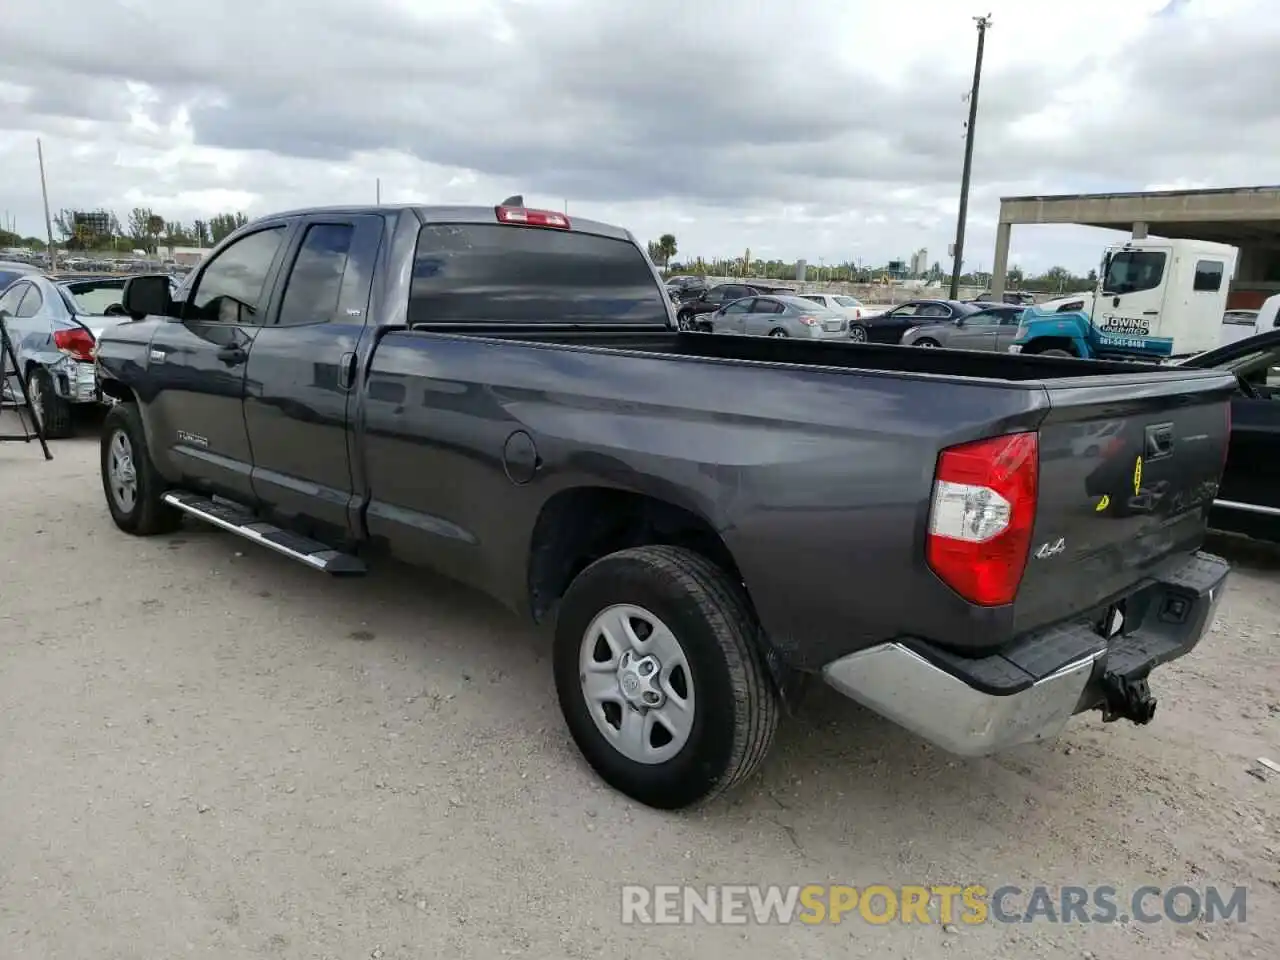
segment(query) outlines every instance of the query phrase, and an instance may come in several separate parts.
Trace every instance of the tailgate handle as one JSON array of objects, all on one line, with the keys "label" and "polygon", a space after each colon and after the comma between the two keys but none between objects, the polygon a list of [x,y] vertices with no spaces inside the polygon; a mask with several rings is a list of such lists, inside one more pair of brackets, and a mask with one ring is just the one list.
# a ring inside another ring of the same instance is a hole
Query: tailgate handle
[{"label": "tailgate handle", "polygon": [[1145,431],[1145,459],[1152,460],[1171,455],[1173,444],[1173,423],[1163,423],[1146,426]]}]

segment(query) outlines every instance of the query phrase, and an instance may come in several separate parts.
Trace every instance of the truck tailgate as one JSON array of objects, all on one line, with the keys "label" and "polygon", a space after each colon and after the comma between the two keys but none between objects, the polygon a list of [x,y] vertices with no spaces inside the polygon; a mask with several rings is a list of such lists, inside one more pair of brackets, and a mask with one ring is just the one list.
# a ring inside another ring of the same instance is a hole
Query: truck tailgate
[{"label": "truck tailgate", "polygon": [[1040,426],[1040,460],[1036,519],[1026,568],[1014,606],[1015,630],[1020,633],[1100,606],[1195,550],[1203,541],[1207,518],[1223,470],[1230,430],[1230,397],[1237,385],[1230,374],[1204,376],[1171,369],[1164,374],[1098,376],[1045,382],[1052,408]]}]

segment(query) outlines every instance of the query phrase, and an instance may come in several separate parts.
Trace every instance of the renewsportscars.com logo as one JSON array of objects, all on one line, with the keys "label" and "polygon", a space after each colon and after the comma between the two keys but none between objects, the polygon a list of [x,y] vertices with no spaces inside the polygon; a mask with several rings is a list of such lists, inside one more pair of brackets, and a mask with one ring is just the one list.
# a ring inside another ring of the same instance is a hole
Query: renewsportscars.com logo
[{"label": "renewsportscars.com logo", "polygon": [[1127,893],[1109,885],[1049,887],[1043,884],[1025,888],[1013,885],[872,885],[864,887],[813,884],[788,886],[728,885],[689,886],[669,885],[625,885],[621,892],[621,919],[624,924],[680,925],[685,924],[836,924],[853,921],[874,924],[1018,924],[1210,923],[1247,920],[1247,888],[1140,886]]}]

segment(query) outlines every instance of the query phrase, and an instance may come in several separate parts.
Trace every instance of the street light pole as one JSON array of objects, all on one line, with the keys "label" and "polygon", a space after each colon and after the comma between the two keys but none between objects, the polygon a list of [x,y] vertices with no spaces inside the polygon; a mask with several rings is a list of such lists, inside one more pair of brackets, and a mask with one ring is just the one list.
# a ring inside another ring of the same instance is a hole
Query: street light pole
[{"label": "street light pole", "polygon": [[57,253],[53,237],[52,222],[50,216],[41,139],[37,138],[38,161],[41,184],[44,214],[48,241],[49,272],[57,271]]},{"label": "street light pole", "polygon": [[992,16],[988,15],[974,18],[977,25],[978,37],[973,81],[970,98],[958,217],[950,291],[951,300],[958,299],[962,265],[972,160],[983,56],[986,30],[992,25]]}]

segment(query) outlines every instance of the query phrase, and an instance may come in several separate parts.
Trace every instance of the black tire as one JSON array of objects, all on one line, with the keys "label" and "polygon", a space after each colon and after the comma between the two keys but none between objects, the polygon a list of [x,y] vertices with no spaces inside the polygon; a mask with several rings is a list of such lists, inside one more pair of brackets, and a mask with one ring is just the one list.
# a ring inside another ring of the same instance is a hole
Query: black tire
[{"label": "black tire", "polygon": [[929,338],[923,338],[914,342],[914,345],[927,348],[936,348],[940,347],[939,341]]},{"label": "black tire", "polygon": [[677,313],[677,325],[679,330],[687,331],[692,328],[693,315],[691,311],[684,310]]},{"label": "black tire", "polygon": [[1054,348],[1039,351],[1036,355],[1051,357],[1059,357],[1074,358],[1075,354],[1066,350]]},{"label": "black tire", "polygon": [[858,323],[850,324],[849,333],[849,337],[851,341],[864,343],[869,342],[867,328],[862,324]]},{"label": "black tire", "polygon": [[776,328],[768,334],[770,337],[781,338],[785,338],[789,336],[788,332],[784,329],[780,328]]},{"label": "black tire", "polygon": [[[105,417],[100,438],[100,466],[104,492],[110,513],[117,527],[123,531],[138,536],[150,536],[170,532],[178,528],[181,522],[181,512],[161,500],[166,488],[164,478],[158,473],[150,456],[137,404],[126,402],[113,405]],[[135,493],[131,506],[122,502],[112,488],[111,465],[117,435],[122,435],[127,441],[135,479]]]},{"label": "black tire", "polygon": [[[563,599],[557,620],[553,660],[560,705],[571,735],[587,761],[606,783],[643,804],[660,809],[679,809],[705,801],[748,779],[766,754],[778,725],[779,699],[755,640],[758,627],[741,585],[711,561],[688,550],[671,546],[647,546],[619,551],[591,564],[572,582]],[[629,758],[611,744],[596,725],[583,692],[579,658],[584,638],[596,615],[617,604],[635,605],[650,611],[674,632],[687,660],[696,697],[689,738],[675,755],[661,763],[647,764]]]},{"label": "black tire", "polygon": [[27,377],[27,388],[34,408],[33,413],[40,418],[44,434],[46,439],[63,439],[72,436],[73,430],[71,403],[57,395],[50,374],[43,367],[36,365],[29,369]]}]

